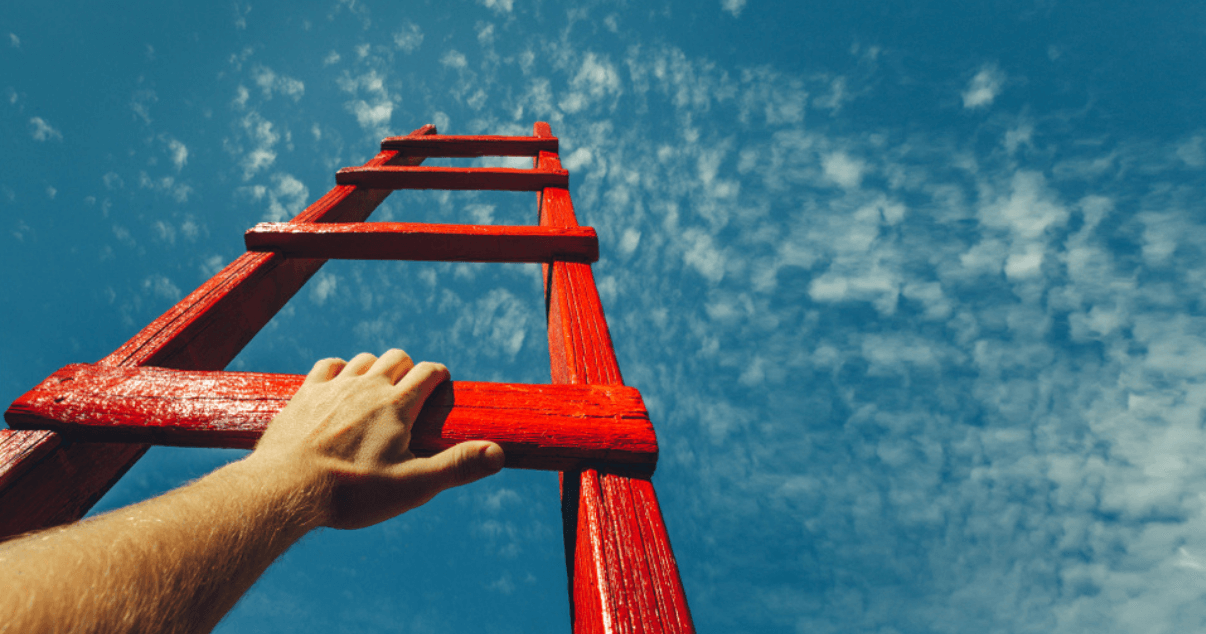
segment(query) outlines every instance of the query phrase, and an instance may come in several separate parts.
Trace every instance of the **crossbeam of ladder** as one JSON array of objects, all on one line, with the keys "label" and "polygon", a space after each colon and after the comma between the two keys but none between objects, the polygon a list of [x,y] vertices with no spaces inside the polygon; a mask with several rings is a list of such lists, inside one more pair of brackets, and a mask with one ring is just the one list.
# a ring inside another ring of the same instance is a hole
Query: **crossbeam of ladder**
[{"label": "crossbeam of ladder", "polygon": [[598,260],[598,239],[594,229],[587,227],[558,227],[430,224],[420,223],[262,223],[245,232],[247,250],[280,252],[291,257],[335,259],[486,262],[546,262],[556,260],[593,262]]},{"label": "crossbeam of ladder", "polygon": [[546,187],[568,187],[568,172],[562,169],[550,170],[534,170],[494,167],[470,168],[466,167],[382,166],[346,168],[337,171],[336,182],[341,185],[355,185],[367,188],[397,190],[410,189],[538,191]]},{"label": "crossbeam of ladder", "polygon": [[[237,372],[206,372],[74,364],[61,369],[11,404],[5,419],[15,429],[51,429],[86,441],[151,443],[161,445],[252,449],[272,418],[283,409],[306,378],[302,375]],[[537,385],[458,381],[443,383],[430,395],[412,427],[410,449],[418,456],[430,456],[467,440],[491,440],[503,446],[508,468],[567,470],[594,464],[651,472],[657,460],[657,441],[638,390],[622,386]]]}]

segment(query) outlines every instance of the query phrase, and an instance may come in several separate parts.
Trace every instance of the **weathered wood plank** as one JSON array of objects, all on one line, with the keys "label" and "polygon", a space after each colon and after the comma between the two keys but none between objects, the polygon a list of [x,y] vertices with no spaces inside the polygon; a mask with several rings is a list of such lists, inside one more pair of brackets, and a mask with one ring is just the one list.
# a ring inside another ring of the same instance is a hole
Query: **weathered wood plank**
[{"label": "weathered wood plank", "polygon": [[341,185],[355,185],[363,187],[397,190],[404,189],[535,191],[545,187],[568,187],[568,173],[564,170],[534,170],[494,167],[471,168],[457,167],[406,167],[382,166],[378,167],[353,167],[340,169],[336,175],[336,182]]},{"label": "weathered wood plank", "polygon": [[[252,337],[323,264],[322,260],[289,259],[273,254],[248,253],[241,256],[99,363],[122,366],[153,365],[179,369],[219,370],[229,363]],[[78,519],[144,454],[148,444],[83,443],[60,442],[53,433],[36,442],[40,444],[59,443],[48,450],[31,451],[18,457],[19,464],[5,466],[21,474],[0,483],[0,538]],[[334,188],[296,217],[295,222],[336,222],[363,221],[391,192],[346,186]],[[365,165],[418,164],[422,158],[400,157],[394,152],[381,152]],[[435,126],[423,126],[412,135],[434,135]]]},{"label": "weathered wood plank", "polygon": [[48,431],[19,431],[11,429],[0,429],[0,490],[19,477],[37,461],[57,446],[61,441],[59,436]]},{"label": "weathered wood plank", "polygon": [[[575,633],[685,633],[694,631],[682,584],[652,484],[646,479],[632,478],[593,469],[562,474],[563,518],[571,589],[573,629]],[[544,266],[544,274],[552,379],[554,383],[623,384],[590,265],[575,263],[553,263]],[[538,195],[541,226],[577,226],[568,189],[549,186]],[[560,161],[555,153],[542,152],[536,160],[538,168],[559,169]],[[552,136],[547,123],[536,123],[535,136]]]},{"label": "weathered wood plank", "polygon": [[[301,375],[230,372],[181,371],[149,367],[119,367],[75,363],[60,370],[13,403],[3,416],[13,429],[52,429],[74,440],[141,442],[166,445],[252,449],[273,417],[282,410],[306,378]],[[538,385],[457,381],[444,384],[429,397],[412,430],[411,449],[417,456],[430,456],[465,440],[493,440],[503,446],[509,468],[560,470],[600,464],[651,473],[657,461],[657,442],[638,390],[622,386]]]},{"label": "weathered wood plank", "polygon": [[539,137],[516,137],[485,135],[479,136],[432,135],[420,138],[409,137],[390,137],[383,140],[380,149],[396,151],[405,156],[426,157],[470,157],[493,156],[535,156],[541,151],[558,152],[558,139]]},{"label": "weathered wood plank", "polygon": [[[146,451],[147,445],[112,443],[73,443],[52,432],[46,443],[55,443],[52,449],[26,459],[32,463],[21,476],[8,483],[0,493],[0,540],[34,530],[70,522],[80,518],[111,488]],[[20,431],[19,434],[40,434],[45,432]]]},{"label": "weathered wood plank", "polygon": [[248,249],[254,251],[272,251],[289,257],[338,259],[490,262],[534,262],[565,261],[592,262],[598,260],[598,239],[593,227],[558,227],[400,223],[262,223],[246,232],[245,242]]}]

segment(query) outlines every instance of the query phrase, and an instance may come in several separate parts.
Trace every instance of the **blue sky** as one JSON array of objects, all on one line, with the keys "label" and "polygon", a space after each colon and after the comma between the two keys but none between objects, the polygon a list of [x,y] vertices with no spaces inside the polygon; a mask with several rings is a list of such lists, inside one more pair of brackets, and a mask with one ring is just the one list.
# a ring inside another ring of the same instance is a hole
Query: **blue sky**
[{"label": "blue sky", "polygon": [[[1206,614],[1205,384],[1206,201],[1206,9],[1200,3],[926,2],[775,4],[754,0],[551,3],[490,0],[476,3],[153,3],[119,12],[86,2],[10,3],[0,20],[1,258],[5,271],[0,399],[6,403],[64,364],[99,359],[242,251],[242,232],[256,222],[289,218],[332,187],[334,170],[371,158],[380,138],[433,122],[446,134],[526,134],[535,120],[549,121],[560,140],[580,221],[598,229],[602,254],[595,271],[625,379],[644,393],[663,448],[655,481],[700,632],[1177,632],[1202,630]],[[371,530],[315,533],[277,563],[218,631],[565,631],[567,615],[555,475],[508,471]],[[530,265],[330,263],[247,348],[230,369],[303,373],[316,358],[403,346],[416,357],[446,362],[456,379],[548,381],[539,277]],[[536,221],[530,193],[401,193],[391,196],[373,219],[518,224]],[[106,510],[175,486],[239,455],[223,451],[154,449],[100,504]]]}]

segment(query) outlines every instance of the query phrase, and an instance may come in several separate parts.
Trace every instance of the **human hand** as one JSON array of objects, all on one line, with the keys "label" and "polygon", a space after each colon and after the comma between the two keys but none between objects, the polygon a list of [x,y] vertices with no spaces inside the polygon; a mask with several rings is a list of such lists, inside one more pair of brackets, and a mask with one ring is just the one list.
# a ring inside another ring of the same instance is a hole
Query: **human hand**
[{"label": "human hand", "polygon": [[282,478],[311,497],[317,525],[349,529],[372,525],[423,504],[444,489],[466,484],[497,472],[503,466],[503,451],[497,444],[485,441],[464,442],[428,458],[416,458],[409,450],[410,430],[425,400],[438,385],[449,378],[448,370],[441,364],[425,362],[415,365],[404,351],[392,348],[379,358],[363,352],[348,362],[330,358],[317,362],[294,397],[271,422],[247,461],[259,467],[264,477]]}]

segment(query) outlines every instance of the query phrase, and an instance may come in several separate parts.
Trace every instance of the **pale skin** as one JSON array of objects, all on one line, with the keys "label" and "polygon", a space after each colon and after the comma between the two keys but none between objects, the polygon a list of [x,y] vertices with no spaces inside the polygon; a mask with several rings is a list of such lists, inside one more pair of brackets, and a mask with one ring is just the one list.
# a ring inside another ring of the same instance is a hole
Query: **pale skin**
[{"label": "pale skin", "polygon": [[403,351],[395,349],[381,355],[361,354],[347,362],[330,358],[316,363],[292,401],[271,423],[252,454],[168,494],[82,522],[29,535],[0,544],[0,633],[77,632],[209,632],[276,558],[307,533],[319,527],[350,529],[372,525],[424,504],[441,491],[496,473],[503,465],[503,452],[496,443],[481,441],[463,443],[430,458],[417,458],[409,451],[410,429],[421,407],[434,388],[450,376],[443,365],[425,362],[415,365]]}]

